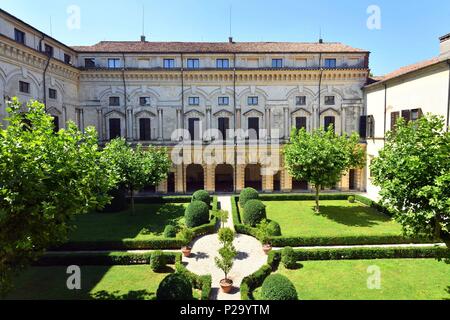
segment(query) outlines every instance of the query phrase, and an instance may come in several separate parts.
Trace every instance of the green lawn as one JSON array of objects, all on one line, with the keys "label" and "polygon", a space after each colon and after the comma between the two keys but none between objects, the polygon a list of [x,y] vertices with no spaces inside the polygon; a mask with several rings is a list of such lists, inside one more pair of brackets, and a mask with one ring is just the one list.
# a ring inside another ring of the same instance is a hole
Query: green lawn
[{"label": "green lawn", "polygon": [[[303,262],[298,270],[287,270],[280,266],[279,273],[287,276],[294,284],[301,300],[435,300],[450,299],[450,265],[431,259],[391,259],[387,260],[325,261],[313,261]],[[367,273],[369,266],[378,266],[381,273],[381,289],[369,290],[367,284],[368,278],[371,274]],[[255,293],[255,298],[260,297],[259,288]]]},{"label": "green lawn", "polygon": [[81,290],[76,290],[72,291],[67,289],[66,282],[69,276],[66,272],[66,267],[32,267],[20,274],[15,280],[15,286],[13,290],[6,298],[8,299],[31,300],[37,299],[44,300],[76,300],[99,299],[113,299],[150,300],[155,299],[156,291],[161,281],[167,274],[174,271],[170,268],[164,273],[155,273],[151,270],[149,265],[137,265],[135,266],[115,266],[111,267],[97,266],[87,266],[81,268]]},{"label": "green lawn", "polygon": [[184,212],[187,204],[136,204],[136,214],[131,214],[131,209],[117,213],[91,213],[77,216],[74,223],[76,228],[69,236],[70,240],[75,241],[104,241],[128,239],[142,240],[158,238],[162,238],[165,226],[169,224],[175,224],[180,225],[184,224]]},{"label": "green lawn", "polygon": [[267,206],[267,215],[269,219],[277,221],[280,224],[283,236],[302,236],[306,237],[335,236],[369,236],[402,235],[401,226],[387,216],[378,212],[374,209],[358,203],[351,204],[347,201],[333,201],[321,201],[321,213],[317,215],[314,211],[315,201],[267,201],[263,203]]}]

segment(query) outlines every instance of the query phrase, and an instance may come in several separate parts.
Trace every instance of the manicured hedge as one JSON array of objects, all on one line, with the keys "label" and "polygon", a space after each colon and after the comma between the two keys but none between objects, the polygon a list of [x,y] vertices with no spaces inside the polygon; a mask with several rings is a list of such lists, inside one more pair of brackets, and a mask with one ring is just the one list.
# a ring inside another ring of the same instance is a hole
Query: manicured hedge
[{"label": "manicured hedge", "polygon": [[272,267],[267,264],[261,267],[258,271],[249,276],[244,278],[241,284],[240,290],[241,294],[241,300],[254,300],[253,295],[253,290],[261,286],[266,278],[272,273]]},{"label": "manicured hedge", "polygon": [[205,203],[209,206],[211,205],[211,197],[210,195],[207,191],[203,190],[199,190],[194,193],[192,197],[192,201],[201,201]]},{"label": "manicured hedge", "polygon": [[181,262],[176,262],[175,268],[177,273],[180,273],[186,276],[190,281],[194,289],[201,290],[201,300],[208,300],[211,294],[212,280],[212,276],[208,275],[199,276],[189,271]]},{"label": "manicured hedge", "polygon": [[298,294],[294,285],[286,276],[279,274],[272,274],[267,277],[264,281],[261,290],[262,298],[265,300],[272,300],[279,301],[277,300],[286,301],[293,301],[298,300]]},{"label": "manicured hedge", "polygon": [[246,205],[247,202],[251,200],[255,200],[259,199],[259,195],[258,191],[253,188],[246,188],[242,190],[239,197],[239,203],[242,207]]},{"label": "manicured hedge", "polygon": [[[98,265],[102,266],[123,265],[150,264],[152,252],[146,253],[111,252],[110,253],[96,252],[92,253],[56,253],[46,254],[33,264],[37,266],[56,266],[79,265]],[[182,260],[181,253],[164,252],[165,260],[166,264],[174,264]]]},{"label": "manicured hedge", "polygon": [[263,220],[267,218],[266,211],[266,207],[261,200],[248,200],[245,205],[243,209],[244,211],[244,217],[243,221],[245,225],[250,225],[248,226],[256,227]]},{"label": "manicured hedge", "polygon": [[165,277],[160,283],[156,293],[157,300],[193,300],[193,287],[188,277],[181,273],[172,273]]},{"label": "manicured hedge", "polygon": [[[262,201],[315,201],[315,195],[310,193],[300,194],[292,194],[261,194],[259,198]],[[320,196],[320,200],[347,200],[349,196],[354,195],[351,193],[321,193]]]},{"label": "manicured hedge", "polygon": [[139,197],[135,197],[135,203],[138,204],[158,204],[177,203],[190,203],[191,201],[191,197],[189,196],[159,196],[141,197],[137,196]]},{"label": "manicured hedge", "polygon": [[375,209],[376,210],[389,216],[390,216],[394,215],[386,208],[374,201],[370,199],[360,195],[355,195],[355,200],[370,207]]}]

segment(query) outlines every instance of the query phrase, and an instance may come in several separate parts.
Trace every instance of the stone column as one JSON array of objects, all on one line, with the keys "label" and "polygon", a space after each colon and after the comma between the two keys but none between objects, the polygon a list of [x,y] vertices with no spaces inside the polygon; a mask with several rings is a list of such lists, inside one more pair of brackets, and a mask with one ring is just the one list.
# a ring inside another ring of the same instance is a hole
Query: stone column
[{"label": "stone column", "polygon": [[206,165],[205,167],[204,165],[205,179],[205,189],[206,191],[214,193],[215,191],[215,165]]},{"label": "stone column", "polygon": [[284,169],[282,169],[281,174],[284,178],[283,181],[284,179],[282,186],[282,191],[287,192],[291,192],[292,190],[292,177],[289,175],[288,170]]},{"label": "stone column", "polygon": [[176,166],[175,175],[175,192],[178,193],[184,193],[185,188],[184,190],[183,184],[184,180],[183,175],[183,166],[182,164]]},{"label": "stone column", "polygon": [[238,192],[242,191],[245,187],[245,169],[246,165],[244,164],[240,164],[236,166],[237,173],[236,176],[236,192]]},{"label": "stone column", "polygon": [[126,111],[127,115],[127,120],[126,129],[127,127],[126,134],[127,140],[131,140],[133,139],[132,128],[132,111],[133,110],[129,109]]},{"label": "stone column", "polygon": [[241,109],[236,109],[236,116],[235,114],[236,120],[236,130],[241,129],[242,125],[241,127]]},{"label": "stone column", "polygon": [[266,125],[265,126],[266,132],[266,136],[267,140],[270,140],[271,138],[271,112],[270,108],[266,107],[265,110]]},{"label": "stone column", "polygon": [[342,108],[341,121],[341,134],[344,134],[346,131],[346,108],[344,107]]},{"label": "stone column", "polygon": [[84,109],[80,109],[80,129],[83,133],[85,131],[84,124]]},{"label": "stone column", "polygon": [[63,120],[62,126],[63,128],[67,128],[67,113],[66,106],[63,106],[62,109],[62,122]]},{"label": "stone column", "polygon": [[163,140],[163,109],[158,109],[158,127],[159,125],[158,132],[158,140],[161,141]]},{"label": "stone column", "polygon": [[285,139],[289,139],[289,134],[290,130],[289,125],[289,109],[290,108],[286,107],[284,109],[284,137]]},{"label": "stone column", "polygon": [[212,125],[211,117],[212,111],[210,106],[207,106],[206,111],[206,128],[205,128],[208,133],[206,136],[206,140],[209,141],[211,140],[211,135],[209,131],[211,129]]},{"label": "stone column", "polygon": [[97,109],[97,124],[98,128],[97,128],[99,136],[99,140],[102,141],[103,141],[103,130],[102,126],[103,122],[102,115],[102,111],[101,109]]}]

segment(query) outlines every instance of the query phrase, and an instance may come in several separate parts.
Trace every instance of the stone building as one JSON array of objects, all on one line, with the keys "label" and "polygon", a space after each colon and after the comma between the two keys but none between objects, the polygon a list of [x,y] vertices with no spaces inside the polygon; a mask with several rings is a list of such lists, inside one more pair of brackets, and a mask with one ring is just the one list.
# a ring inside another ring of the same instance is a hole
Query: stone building
[{"label": "stone building", "polygon": [[[306,182],[292,180],[283,164],[282,146],[288,141],[293,127],[304,127],[308,130],[333,124],[337,133],[350,133],[360,130],[364,107],[362,87],[367,83],[369,72],[369,52],[339,43],[319,42],[313,43],[235,42],[230,38],[228,42],[151,42],[144,39],[135,42],[105,41],[92,46],[69,47],[36,29],[4,11],[0,10],[0,87],[1,119],[5,116],[4,104],[9,97],[16,96],[23,101],[38,99],[46,104],[47,112],[55,117],[55,126],[63,129],[68,121],[74,121],[81,130],[89,126],[95,126],[102,144],[115,137],[124,137],[132,144],[166,146],[173,157],[174,164],[168,179],[154,190],[160,193],[187,193],[202,188],[212,192],[239,191],[248,185],[264,191],[308,191],[312,187]],[[351,170],[336,187],[337,191],[365,190],[364,170]],[[236,138],[231,133],[238,131],[240,137]],[[227,137],[223,143],[220,138],[224,133]]]}]

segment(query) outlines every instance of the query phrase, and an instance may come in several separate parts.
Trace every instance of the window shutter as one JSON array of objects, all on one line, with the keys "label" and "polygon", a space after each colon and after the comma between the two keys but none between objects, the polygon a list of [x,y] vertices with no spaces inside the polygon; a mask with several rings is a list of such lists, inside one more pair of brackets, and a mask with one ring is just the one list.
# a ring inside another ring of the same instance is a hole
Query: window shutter
[{"label": "window shutter", "polygon": [[366,116],[361,116],[360,119],[359,133],[361,138],[364,139],[368,138],[367,137],[367,127],[368,117]]},{"label": "window shutter", "polygon": [[402,113],[402,118],[404,118],[406,122],[412,121],[411,120],[411,111],[409,110],[403,110]]},{"label": "window shutter", "polygon": [[307,128],[307,118],[305,117],[297,117],[296,120],[296,129],[299,130],[303,128],[306,130]]}]

